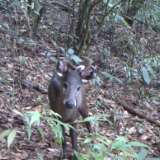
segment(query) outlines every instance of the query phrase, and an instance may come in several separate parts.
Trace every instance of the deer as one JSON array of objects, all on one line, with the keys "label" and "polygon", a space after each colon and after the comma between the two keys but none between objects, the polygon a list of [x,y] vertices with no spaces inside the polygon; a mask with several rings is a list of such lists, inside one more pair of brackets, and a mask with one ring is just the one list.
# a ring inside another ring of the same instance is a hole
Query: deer
[{"label": "deer", "polygon": [[[58,113],[61,117],[59,120],[65,123],[70,123],[76,129],[70,128],[70,135],[72,143],[72,146],[73,150],[78,151],[77,142],[77,138],[76,123],[72,123],[77,119],[78,113],[79,112],[83,118],[84,119],[88,117],[88,107],[86,103],[86,99],[85,90],[83,83],[89,80],[93,77],[94,71],[95,70],[93,66],[89,66],[85,68],[86,67],[82,65],[78,66],[75,70],[70,69],[67,60],[64,58],[59,58],[58,63],[57,61],[56,69],[49,83],[48,90],[48,94],[50,107],[54,112]],[[66,141],[65,134],[65,130],[64,126],[60,126],[62,127],[62,133],[63,137],[62,142],[63,155],[63,159],[68,159]],[[89,121],[86,121],[85,124],[87,128],[89,133],[91,134],[92,132],[91,126]],[[77,158],[74,154],[75,160],[77,160]]]}]

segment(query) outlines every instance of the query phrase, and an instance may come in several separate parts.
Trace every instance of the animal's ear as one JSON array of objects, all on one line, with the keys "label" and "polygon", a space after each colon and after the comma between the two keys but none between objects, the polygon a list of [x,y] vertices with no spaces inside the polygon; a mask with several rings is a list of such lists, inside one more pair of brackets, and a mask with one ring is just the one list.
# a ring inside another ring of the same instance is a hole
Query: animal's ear
[{"label": "animal's ear", "polygon": [[62,77],[64,73],[66,73],[68,70],[68,64],[66,60],[66,59],[61,57],[61,59],[60,57],[57,63],[56,70],[58,75]]},{"label": "animal's ear", "polygon": [[95,68],[93,66],[89,66],[87,67],[81,71],[80,75],[83,82],[85,82],[91,79],[93,76]]},{"label": "animal's ear", "polygon": [[85,66],[83,65],[78,66],[76,69],[75,69],[78,74],[82,74],[81,73],[85,68]]}]

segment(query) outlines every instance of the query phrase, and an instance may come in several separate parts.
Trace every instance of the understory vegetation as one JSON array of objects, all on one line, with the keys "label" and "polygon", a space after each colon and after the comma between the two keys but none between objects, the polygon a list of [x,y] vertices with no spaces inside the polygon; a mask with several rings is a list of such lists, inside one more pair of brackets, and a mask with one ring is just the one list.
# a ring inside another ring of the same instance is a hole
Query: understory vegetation
[{"label": "understory vegetation", "polygon": [[[160,160],[160,0],[62,0],[58,1],[40,0],[0,0],[0,111],[0,159],[10,159],[14,160],[25,159],[44,159],[48,160],[52,159],[57,160],[62,157],[62,151],[61,144],[63,139],[61,125],[63,125],[68,131],[71,126],[69,123],[63,123],[58,120],[59,115],[50,110],[47,93],[48,88],[48,84],[52,76],[59,57],[65,57],[70,65],[74,68],[79,65],[91,65],[95,67],[94,77],[89,83],[85,83],[87,102],[89,109],[89,117],[83,120],[79,116],[75,123],[78,123],[78,145],[79,151],[75,153],[79,160],[108,160],[112,159],[127,160],[141,160],[145,159],[150,160]],[[72,147],[69,135],[67,138],[67,149],[70,159],[73,159]],[[92,126],[93,135],[89,136],[83,122],[90,121]]]}]

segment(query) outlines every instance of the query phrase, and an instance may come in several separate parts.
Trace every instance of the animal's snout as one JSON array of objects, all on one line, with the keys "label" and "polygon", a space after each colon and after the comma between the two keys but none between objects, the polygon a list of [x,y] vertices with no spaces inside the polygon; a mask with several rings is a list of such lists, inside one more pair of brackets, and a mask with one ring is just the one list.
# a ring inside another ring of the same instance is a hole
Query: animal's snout
[{"label": "animal's snout", "polygon": [[66,107],[71,109],[72,108],[76,107],[76,103],[72,100],[67,100],[69,101],[66,101],[65,105]]}]

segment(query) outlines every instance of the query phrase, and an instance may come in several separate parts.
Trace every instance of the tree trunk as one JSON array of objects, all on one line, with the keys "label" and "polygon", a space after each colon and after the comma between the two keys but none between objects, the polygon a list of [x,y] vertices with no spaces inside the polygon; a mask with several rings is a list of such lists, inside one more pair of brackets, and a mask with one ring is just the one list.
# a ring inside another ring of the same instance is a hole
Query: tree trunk
[{"label": "tree trunk", "polygon": [[124,17],[125,21],[131,26],[133,25],[134,21],[134,19],[132,19],[134,16],[135,18],[135,16],[144,3],[146,1],[144,0],[136,0],[132,1],[132,3],[130,6],[130,0],[128,1],[128,5],[127,16],[129,17]]}]

